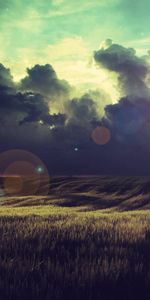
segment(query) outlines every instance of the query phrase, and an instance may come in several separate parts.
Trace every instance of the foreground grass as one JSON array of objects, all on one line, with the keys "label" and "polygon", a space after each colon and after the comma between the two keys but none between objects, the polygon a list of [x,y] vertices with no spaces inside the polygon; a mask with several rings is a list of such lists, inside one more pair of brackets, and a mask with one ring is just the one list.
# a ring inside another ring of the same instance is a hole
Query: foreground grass
[{"label": "foreground grass", "polygon": [[84,211],[81,207],[75,207],[71,208],[50,206],[18,207],[4,206],[0,208],[0,235],[1,239],[0,248],[0,299],[23,299],[49,300],[70,299],[76,300],[85,299],[89,300],[98,299],[124,299],[150,299],[150,211],[114,212],[110,210]]}]

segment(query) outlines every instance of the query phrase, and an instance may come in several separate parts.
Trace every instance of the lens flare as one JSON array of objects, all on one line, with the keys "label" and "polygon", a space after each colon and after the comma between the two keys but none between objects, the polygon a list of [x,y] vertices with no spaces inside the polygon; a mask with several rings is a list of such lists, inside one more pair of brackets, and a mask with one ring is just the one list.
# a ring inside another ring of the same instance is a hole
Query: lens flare
[{"label": "lens flare", "polygon": [[[30,194],[34,194],[37,192],[39,185],[39,177],[36,173],[35,175],[35,170],[34,165],[26,161],[16,161],[8,166],[4,173],[4,188],[6,193],[10,194],[14,193],[13,194],[23,193],[23,195]],[[35,185],[29,184],[29,180],[32,180],[32,178],[36,179],[37,184]]]},{"label": "lens flare", "polygon": [[[30,152],[22,150],[10,150],[0,154],[0,173],[2,175],[4,182],[4,189],[6,194],[13,195],[34,195],[36,194],[47,195],[49,191],[49,184],[50,180],[47,168],[41,160],[37,156]],[[40,170],[38,169],[40,165]]]},{"label": "lens flare", "polygon": [[107,128],[103,126],[99,126],[95,128],[92,133],[91,136],[94,142],[99,145],[103,145],[107,144],[110,140],[111,136],[110,130]]},{"label": "lens flare", "polygon": [[17,195],[21,193],[22,195],[23,182],[22,178],[19,176],[15,176],[13,177],[5,177],[4,180],[4,190],[6,195]]}]

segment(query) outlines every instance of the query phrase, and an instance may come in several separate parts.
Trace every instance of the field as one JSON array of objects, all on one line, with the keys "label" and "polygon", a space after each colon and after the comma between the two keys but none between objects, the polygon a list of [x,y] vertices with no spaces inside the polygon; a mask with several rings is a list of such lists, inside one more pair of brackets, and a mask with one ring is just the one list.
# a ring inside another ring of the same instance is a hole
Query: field
[{"label": "field", "polygon": [[[150,299],[150,178],[131,177],[75,177],[65,178],[51,178],[48,195],[30,195],[12,196],[1,193],[0,202],[0,290],[0,300],[6,299],[23,300],[27,299],[62,300],[66,299],[109,300],[117,299],[126,300]],[[1,179],[1,191],[3,186]]]}]

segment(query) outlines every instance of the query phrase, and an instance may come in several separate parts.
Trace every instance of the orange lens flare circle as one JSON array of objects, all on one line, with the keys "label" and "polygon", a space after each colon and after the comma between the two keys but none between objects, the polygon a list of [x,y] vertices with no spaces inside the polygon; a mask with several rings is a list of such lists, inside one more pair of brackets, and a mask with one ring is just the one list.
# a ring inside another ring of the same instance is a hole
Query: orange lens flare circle
[{"label": "orange lens flare circle", "polygon": [[17,176],[15,177],[6,177],[4,180],[4,190],[6,194],[11,195],[17,195],[21,193],[23,186],[23,182],[21,177]]},{"label": "orange lens flare circle", "polygon": [[6,151],[0,154],[0,173],[3,178],[4,182],[4,189],[6,194],[11,195],[18,195],[22,196],[29,195],[47,195],[49,191],[49,184],[50,180],[48,171],[46,167],[42,161],[37,156],[30,152],[22,150],[16,150],[12,150]]},{"label": "orange lens flare circle", "polygon": [[110,130],[107,128],[103,126],[99,126],[97,127],[93,130],[91,135],[92,139],[95,143],[99,145],[103,145],[107,144],[110,140],[111,136]]}]

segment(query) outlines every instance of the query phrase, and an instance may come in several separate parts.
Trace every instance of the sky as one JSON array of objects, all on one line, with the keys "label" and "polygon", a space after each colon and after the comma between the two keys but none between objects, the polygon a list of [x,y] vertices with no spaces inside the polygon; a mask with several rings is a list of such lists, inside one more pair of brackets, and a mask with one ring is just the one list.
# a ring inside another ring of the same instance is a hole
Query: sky
[{"label": "sky", "polygon": [[[149,16],[150,4],[149,0],[92,0],[49,0],[39,1],[8,0],[0,1],[0,38],[1,42],[0,55],[0,108],[1,126],[0,133],[1,143],[0,148],[1,152],[15,148],[27,150],[37,154],[47,166],[51,174],[102,174],[106,173],[117,174],[149,174],[149,161],[150,139],[149,102],[150,98],[149,85],[150,73],[149,65],[150,57],[149,46],[150,38],[149,31],[150,21]],[[136,151],[137,158],[131,159]]]},{"label": "sky", "polygon": [[46,0],[42,1],[36,0],[31,1],[13,0],[8,0],[4,1],[0,1],[0,6],[1,46],[0,59],[2,63],[11,68],[15,81],[24,76],[26,68],[32,66],[37,63],[43,64],[48,63],[52,64],[60,78],[64,78],[74,85],[78,85],[82,86],[89,85],[98,85],[102,80],[107,81],[104,86],[110,85],[102,71],[100,79],[100,74],[97,70],[88,68],[89,62],[93,51],[98,48],[102,41],[110,37],[114,42],[135,48],[141,54],[147,51],[149,44],[149,14],[150,4],[148,0],[141,1],[133,0],[89,0],[59,0]]}]

